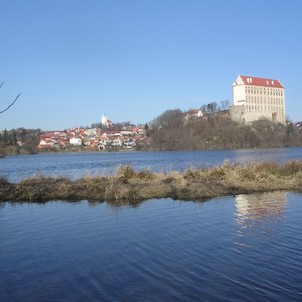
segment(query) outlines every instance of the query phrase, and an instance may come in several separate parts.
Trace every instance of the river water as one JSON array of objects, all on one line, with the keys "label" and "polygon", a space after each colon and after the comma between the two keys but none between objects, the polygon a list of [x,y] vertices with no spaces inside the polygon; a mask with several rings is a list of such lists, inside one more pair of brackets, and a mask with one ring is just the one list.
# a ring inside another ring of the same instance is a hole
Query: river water
[{"label": "river water", "polygon": [[[302,195],[288,192],[266,193],[217,198],[204,203],[166,199],[154,199],[146,201],[135,207],[126,205],[117,207],[102,203],[52,201],[45,204],[13,203],[1,203],[0,211],[0,301],[302,301]],[[84,173],[106,173],[112,173],[119,164],[131,164],[138,169],[147,166],[151,169],[185,169],[187,165],[202,166],[218,164],[224,160],[246,162],[261,160],[285,161],[294,158],[300,158],[301,149],[262,150],[238,151],[208,151],[208,160],[203,152],[168,152],[97,154],[47,155],[11,157],[0,162],[2,174],[15,181],[36,173],[60,175],[59,170],[69,177],[78,178]],[[100,157],[111,163],[112,167],[101,164]],[[22,172],[22,167],[29,167],[30,171]],[[79,166],[86,167],[87,171],[83,172]],[[64,169],[56,166],[65,165]],[[66,158],[71,159],[71,165]]]},{"label": "river water", "polygon": [[74,179],[82,177],[86,175],[105,175],[114,174],[121,165],[132,165],[135,169],[140,170],[147,168],[153,171],[160,171],[167,172],[173,170],[182,171],[191,166],[198,168],[208,167],[221,164],[225,161],[244,163],[264,161],[274,161],[282,163],[292,159],[298,159],[302,160],[302,148],[281,148],[279,149],[263,149],[241,150],[224,150],[202,151],[182,151],[160,152],[102,152],[80,153],[67,153],[27,155],[10,156],[0,159],[0,177],[3,176],[9,180],[15,182],[19,181],[24,178],[37,175],[64,176]]}]

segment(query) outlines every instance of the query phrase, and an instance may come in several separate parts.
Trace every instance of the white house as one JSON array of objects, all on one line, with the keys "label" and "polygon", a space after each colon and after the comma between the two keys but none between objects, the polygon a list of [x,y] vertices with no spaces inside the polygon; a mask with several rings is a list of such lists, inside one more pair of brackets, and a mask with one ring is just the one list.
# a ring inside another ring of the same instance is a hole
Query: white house
[{"label": "white house", "polygon": [[203,115],[203,113],[201,109],[191,109],[187,112],[186,113],[184,119],[185,123],[186,123],[190,120],[204,116]]},{"label": "white house", "polygon": [[77,146],[83,145],[82,144],[82,139],[77,137],[72,137],[69,141],[70,145]]}]

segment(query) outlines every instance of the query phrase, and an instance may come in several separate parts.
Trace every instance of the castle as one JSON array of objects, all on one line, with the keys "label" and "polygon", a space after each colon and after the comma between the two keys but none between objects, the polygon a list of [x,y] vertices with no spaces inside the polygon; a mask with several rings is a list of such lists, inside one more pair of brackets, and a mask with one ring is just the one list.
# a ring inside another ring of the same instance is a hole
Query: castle
[{"label": "castle", "polygon": [[283,86],[278,80],[239,75],[233,84],[233,106],[230,107],[230,115],[232,119],[238,122],[250,122],[264,118],[276,122],[285,123],[285,91]]}]

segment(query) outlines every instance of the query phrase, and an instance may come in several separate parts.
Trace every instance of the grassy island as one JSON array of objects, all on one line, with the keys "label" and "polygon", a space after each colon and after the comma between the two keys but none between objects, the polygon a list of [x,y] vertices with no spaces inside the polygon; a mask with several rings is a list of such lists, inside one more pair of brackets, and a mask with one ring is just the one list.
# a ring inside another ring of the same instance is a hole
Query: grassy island
[{"label": "grassy island", "polygon": [[44,202],[52,200],[58,200],[77,201],[85,199],[91,201],[105,201],[115,204],[126,202],[134,204],[152,198],[170,198],[182,200],[204,200],[215,197],[221,196],[281,190],[296,191],[302,191],[302,161],[295,160],[282,164],[268,162],[245,164],[231,164],[227,162],[215,167],[202,169],[188,168],[183,172],[153,173],[148,170],[136,171],[130,166],[122,166],[114,176],[102,176],[86,177],[76,180],[60,177],[53,177],[39,176],[25,179],[17,183],[11,183],[4,178],[0,178],[0,200],[16,202],[20,201],[33,202]]}]

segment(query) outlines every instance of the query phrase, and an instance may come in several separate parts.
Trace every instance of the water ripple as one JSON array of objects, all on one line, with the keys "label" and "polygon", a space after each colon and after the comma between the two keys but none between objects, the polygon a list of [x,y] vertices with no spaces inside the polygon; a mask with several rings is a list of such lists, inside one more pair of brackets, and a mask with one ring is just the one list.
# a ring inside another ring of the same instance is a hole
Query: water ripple
[{"label": "water ripple", "polygon": [[7,203],[0,208],[0,300],[7,301],[158,301],[295,301],[301,300],[302,250],[301,229],[302,219],[302,195],[277,192],[271,193],[220,198],[204,203],[184,202],[174,201],[170,199],[150,200],[135,208],[126,206],[115,208],[104,203],[91,206],[86,200],[75,204],[56,201],[44,205],[20,204],[15,205]]}]

